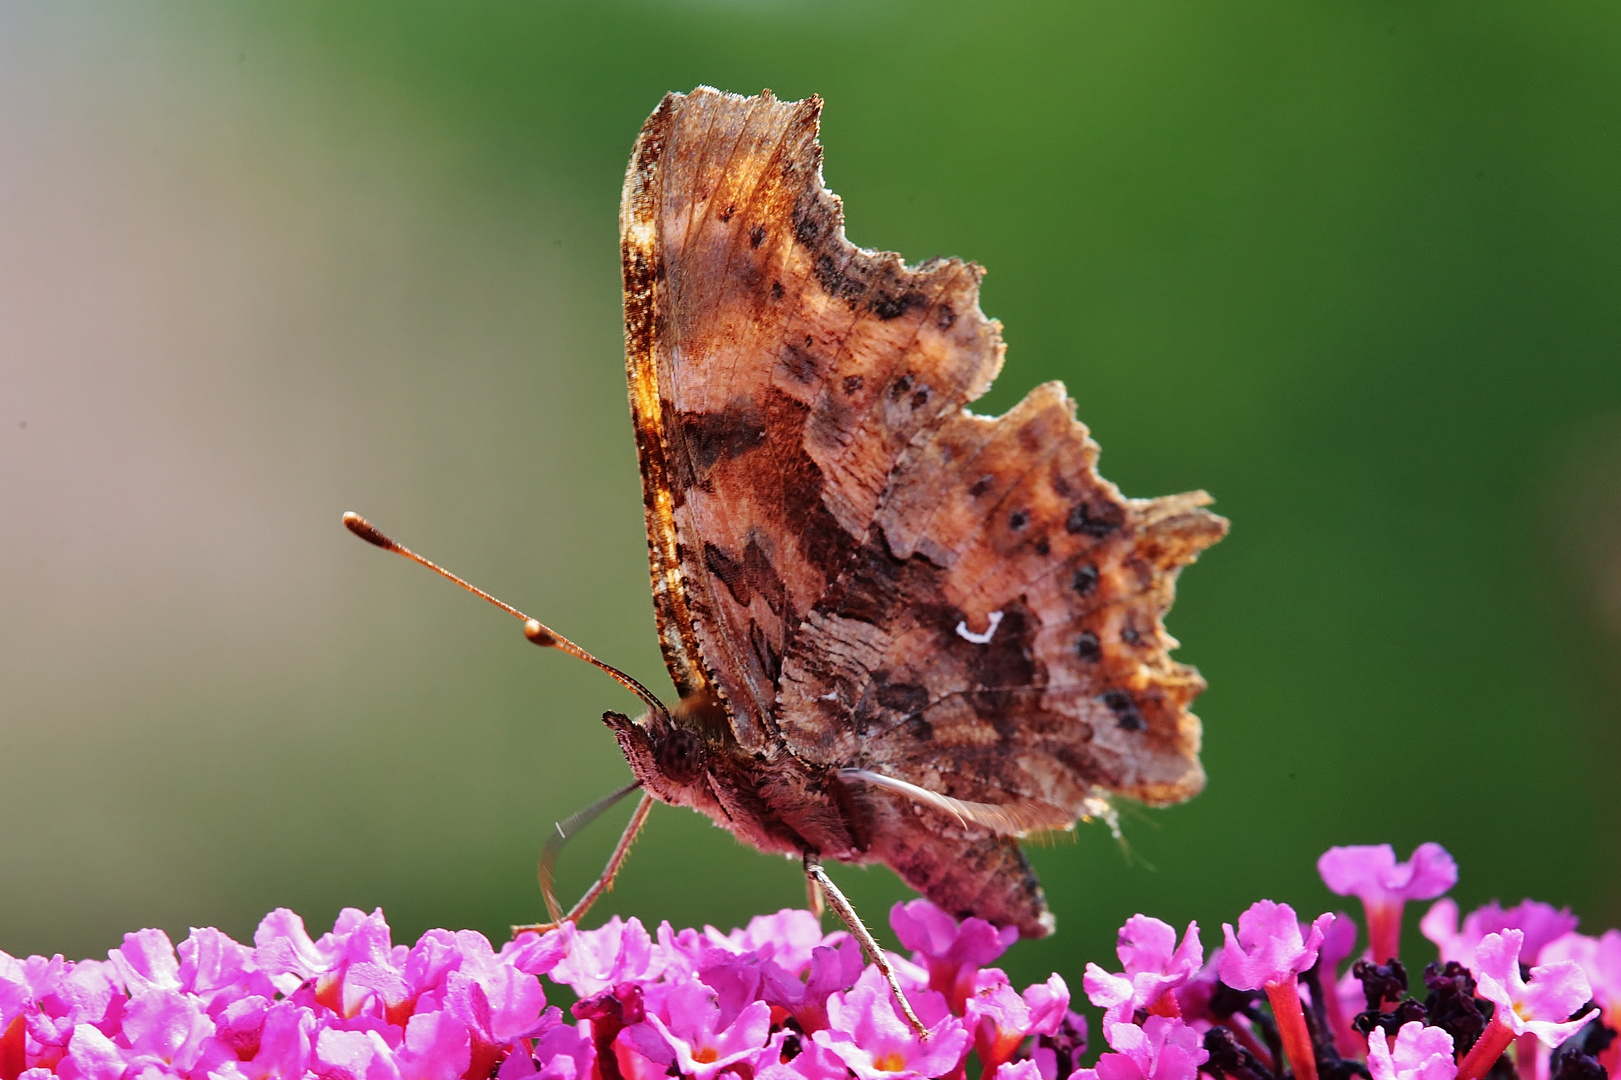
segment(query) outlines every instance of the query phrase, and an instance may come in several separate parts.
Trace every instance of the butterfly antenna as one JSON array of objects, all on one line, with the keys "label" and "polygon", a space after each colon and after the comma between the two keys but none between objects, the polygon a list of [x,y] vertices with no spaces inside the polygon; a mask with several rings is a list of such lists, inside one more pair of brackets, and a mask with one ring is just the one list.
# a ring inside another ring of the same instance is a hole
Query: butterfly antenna
[{"label": "butterfly antenna", "polygon": [[402,556],[429,569],[522,621],[525,636],[537,646],[554,648],[589,664],[604,672],[667,719],[670,715],[666,706],[634,678],[597,658],[575,643],[512,606],[502,601],[385,535],[362,516],[353,512],[344,512],[343,523],[352,533],[369,543]]}]

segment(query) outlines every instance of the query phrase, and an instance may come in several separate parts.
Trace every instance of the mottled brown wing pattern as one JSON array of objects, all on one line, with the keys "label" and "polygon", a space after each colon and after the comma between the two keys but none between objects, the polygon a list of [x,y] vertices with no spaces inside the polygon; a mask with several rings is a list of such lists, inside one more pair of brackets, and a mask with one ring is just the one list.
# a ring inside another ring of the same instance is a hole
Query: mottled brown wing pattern
[{"label": "mottled brown wing pattern", "polygon": [[[1097,450],[1058,384],[1039,387],[1003,418],[974,417],[964,407],[987,389],[1003,361],[999,327],[978,309],[979,267],[949,259],[907,268],[897,255],[859,250],[844,238],[840,201],[822,186],[816,131],[821,102],[744,98],[703,89],[668,97],[643,128],[626,181],[622,214],[628,368],[644,482],[656,609],[665,655],[690,720],[725,728],[747,753],[700,793],[755,801],[705,812],[767,850],[794,846],[794,835],[850,836],[839,858],[884,862],[942,907],[1042,934],[1052,927],[1040,890],[1007,823],[1073,820],[1109,791],[1157,804],[1185,799],[1201,787],[1198,720],[1186,709],[1203,685],[1195,671],[1171,661],[1162,622],[1179,569],[1226,531],[1202,493],[1131,501],[1095,472]],[[928,793],[1008,810],[968,814],[916,796]],[[805,783],[833,816],[819,824],[806,818]]]},{"label": "mottled brown wing pattern", "polygon": [[798,626],[865,540],[896,463],[915,436],[939,426],[987,388],[1001,363],[1000,337],[977,307],[979,268],[950,259],[908,269],[896,255],[862,251],[844,240],[840,202],[822,186],[816,131],[821,102],[737,97],[702,88],[689,95],[671,95],[647,122],[633,155],[622,206],[628,364],[647,509],[656,609],[667,662],[683,698],[723,697],[737,741],[752,751],[765,747],[776,732],[775,707],[781,664]]},{"label": "mottled brown wing pattern", "polygon": [[917,441],[899,464],[866,541],[808,617],[784,664],[778,720],[789,746],[808,759],[871,768],[955,798],[994,803],[1028,798],[1080,813],[1098,787],[1158,805],[1188,798],[1202,787],[1198,722],[1186,706],[1204,686],[1194,669],[1171,662],[1161,616],[1172,600],[1176,572],[1225,532],[1226,521],[1202,509],[1204,493],[1131,501],[1095,472],[1096,448],[1059,385],[1048,383],[999,419],[959,412]]}]

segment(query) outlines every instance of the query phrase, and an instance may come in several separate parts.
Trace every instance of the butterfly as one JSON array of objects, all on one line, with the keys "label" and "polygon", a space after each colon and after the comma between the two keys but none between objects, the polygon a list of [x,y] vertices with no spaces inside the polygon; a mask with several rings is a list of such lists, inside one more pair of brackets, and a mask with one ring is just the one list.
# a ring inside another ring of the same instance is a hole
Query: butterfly
[{"label": "butterfly", "polygon": [[[641,800],[602,880],[566,915],[543,885],[554,918],[576,918],[609,883],[653,801],[694,808],[758,850],[799,857],[818,892],[856,929],[860,921],[825,873],[824,860],[884,864],[942,909],[1043,937],[1054,922],[1017,838],[1107,811],[1112,794],[1158,806],[1187,799],[1203,787],[1199,722],[1187,707],[1205,685],[1194,669],[1169,659],[1176,644],[1161,625],[1180,569],[1227,532],[1205,492],[1130,500],[1096,472],[1097,449],[1060,383],[1042,384],[1000,418],[969,412],[1003,366],[1000,326],[979,310],[980,267],[954,258],[907,266],[898,254],[862,250],[845,239],[841,201],[822,183],[818,97],[792,102],[699,89],[665,97],[634,143],[620,213],[627,373],[641,471],[658,634],[677,698],[671,706],[541,623],[525,618],[530,639],[598,663],[649,703],[642,716],[604,715],[630,765]],[[351,514],[349,526],[374,543],[398,547]],[[564,836],[608,801],[559,829]]]}]

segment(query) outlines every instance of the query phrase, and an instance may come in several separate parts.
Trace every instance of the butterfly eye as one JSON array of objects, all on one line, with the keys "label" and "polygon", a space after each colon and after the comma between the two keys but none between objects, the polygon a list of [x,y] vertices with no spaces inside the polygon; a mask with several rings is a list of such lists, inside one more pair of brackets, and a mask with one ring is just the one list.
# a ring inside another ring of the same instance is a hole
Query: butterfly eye
[{"label": "butterfly eye", "polygon": [[676,784],[688,784],[697,779],[704,771],[706,754],[701,737],[684,728],[673,727],[657,746],[656,757],[660,773]]}]

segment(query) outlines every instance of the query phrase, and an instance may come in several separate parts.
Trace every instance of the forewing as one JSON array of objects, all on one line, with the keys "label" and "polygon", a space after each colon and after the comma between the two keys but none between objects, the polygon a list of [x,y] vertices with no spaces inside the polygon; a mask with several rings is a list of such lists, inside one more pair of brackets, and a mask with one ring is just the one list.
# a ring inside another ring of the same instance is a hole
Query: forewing
[{"label": "forewing", "polygon": [[844,239],[840,201],[822,186],[816,131],[821,101],[778,102],[768,94],[747,99],[704,88],[667,98],[642,129],[627,177],[621,211],[628,373],[644,486],[656,613],[667,663],[683,699],[724,698],[739,743],[757,750],[774,734],[777,684],[795,632],[865,541],[898,462],[914,438],[949,421],[994,378],[1003,352],[995,327],[976,306],[980,268],[953,259],[907,268],[896,255],[858,250]]}]

